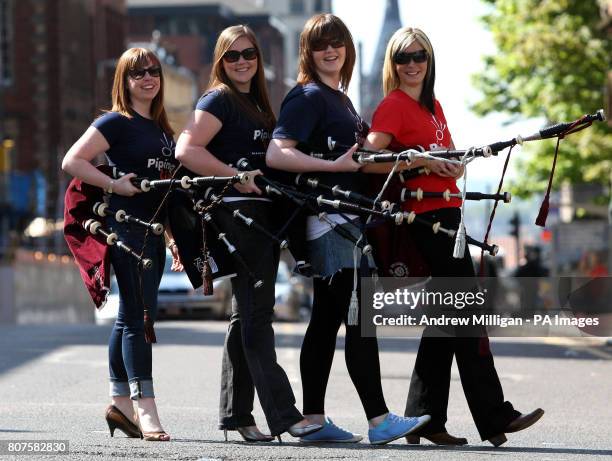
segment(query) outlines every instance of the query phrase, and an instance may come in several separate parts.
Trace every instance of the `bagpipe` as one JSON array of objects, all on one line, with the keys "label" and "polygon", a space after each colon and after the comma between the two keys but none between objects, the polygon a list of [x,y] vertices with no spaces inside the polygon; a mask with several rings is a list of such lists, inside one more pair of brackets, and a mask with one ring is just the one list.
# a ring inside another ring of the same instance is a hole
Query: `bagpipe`
[{"label": "bagpipe", "polygon": [[[249,179],[248,174],[243,173],[230,177],[190,177],[184,176],[180,179],[173,179],[180,168],[176,168],[172,178],[165,180],[152,180],[137,177],[131,178],[131,183],[143,192],[166,188],[165,193],[152,217],[147,220],[129,213],[125,210],[111,208],[109,204],[109,195],[101,188],[87,184],[76,178],[72,179],[65,193],[64,220],[64,233],[67,244],[74,257],[82,278],[95,306],[99,309],[103,307],[110,289],[110,259],[109,248],[114,246],[132,257],[139,270],[142,283],[142,270],[150,270],[153,266],[153,260],[143,257],[149,233],[159,236],[164,232],[164,225],[155,221],[160,211],[169,199],[172,191],[185,190],[194,187],[207,187],[223,183],[226,188],[235,183],[246,183]],[[141,248],[133,248],[121,239],[117,233],[109,230],[105,218],[110,216],[119,223],[142,228],[144,232],[144,239]],[[148,342],[156,342],[155,335],[142,294],[145,322],[145,337]],[[126,174],[107,164],[96,167],[103,173],[116,179]],[[195,288],[202,285],[202,277],[196,277],[193,270],[186,266],[187,271]],[[175,228],[180,229],[186,216],[174,212],[173,216],[177,219]],[[181,254],[186,260],[197,260],[198,256],[190,255],[188,246]],[[182,240],[193,239],[192,234]]]},{"label": "bagpipe", "polygon": [[[305,239],[306,217],[313,214],[329,224],[331,230],[355,245],[362,255],[373,253],[381,275],[401,276],[420,275],[409,269],[416,246],[404,232],[412,225],[425,226],[435,233],[455,240],[454,257],[463,257],[466,243],[473,244],[492,255],[497,254],[498,246],[487,242],[498,202],[509,203],[512,195],[501,190],[512,147],[525,142],[550,138],[561,138],[605,119],[602,110],[572,122],[556,124],[529,136],[518,136],[510,140],[464,150],[423,151],[415,149],[407,149],[401,152],[377,151],[360,148],[353,154],[353,159],[361,164],[387,162],[394,164],[382,187],[367,194],[324,183],[313,174],[299,174],[287,183],[259,174],[253,180],[275,204],[275,222],[260,223],[224,202],[223,197],[235,183],[246,184],[250,179],[246,171],[254,170],[247,159],[240,159],[235,166],[241,172],[233,176],[184,176],[175,178],[182,167],[176,168],[171,179],[132,178],[131,182],[144,193],[160,189],[164,194],[152,219],[145,220],[119,209],[110,208],[101,189],[73,179],[66,193],[65,220],[66,239],[80,268],[82,277],[97,307],[102,305],[109,286],[109,264],[104,252],[113,245],[130,255],[143,271],[152,265],[143,256],[148,234],[161,235],[164,225],[155,221],[160,209],[166,205],[168,218],[183,266],[194,288],[202,286],[205,294],[212,294],[212,279],[236,275],[238,267],[249,276],[255,289],[262,285],[228,237],[226,229],[221,229],[215,219],[216,213],[228,213],[237,225],[266,236],[272,245],[290,249],[297,263],[296,271],[309,276],[308,252]],[[466,166],[476,158],[495,155],[510,147],[496,194],[487,194],[467,191],[467,168],[463,177],[464,185],[461,194],[408,189],[404,185],[405,180],[416,175],[430,174],[426,168],[398,171],[399,162],[411,162],[424,157]],[[405,208],[402,203],[409,199],[426,200],[431,198],[462,198],[461,212],[462,218],[458,229],[445,228],[440,222],[432,222]],[[463,222],[463,207],[468,200],[494,200],[494,205],[484,239],[480,241],[468,235]],[[111,215],[116,221],[144,228],[145,240],[142,249],[131,248],[105,226],[105,219]],[[367,234],[367,238],[358,238],[327,216],[329,212],[343,216],[344,220]],[[336,150],[351,148],[330,141],[329,152],[311,152],[313,156],[332,160],[344,154]],[[559,143],[557,145],[548,190],[537,223],[543,226]],[[117,178],[125,174],[112,167],[98,167],[107,175]],[[365,225],[356,224],[346,214],[361,216]]]},{"label": "bagpipe", "polygon": [[[374,163],[394,163],[394,167],[379,190],[371,190],[369,194],[377,197],[373,199],[366,199],[361,195],[342,190],[337,186],[328,186],[311,177],[297,179],[305,186],[322,189],[373,210],[370,215],[387,219],[387,224],[371,231],[370,240],[375,243],[377,264],[382,270],[383,275],[403,276],[413,272],[407,268],[415,263],[409,258],[402,258],[400,254],[410,254],[415,247],[414,242],[409,242],[411,236],[402,228],[393,226],[389,221],[398,224],[402,221],[396,211],[399,207],[394,202],[402,203],[410,199],[423,200],[431,198],[441,198],[449,202],[451,198],[461,199],[461,221],[458,229],[445,229],[435,223],[427,223],[417,220],[421,224],[430,226],[434,233],[441,231],[456,241],[453,256],[459,258],[463,257],[466,244],[473,244],[481,249],[481,265],[484,260],[483,255],[485,251],[492,255],[497,254],[498,246],[487,243],[497,207],[499,202],[510,203],[512,195],[508,192],[502,192],[503,183],[513,146],[532,141],[554,138],[558,139],[547,190],[536,221],[537,226],[545,226],[549,206],[549,198],[560,141],[566,136],[591,126],[593,122],[606,120],[602,109],[593,114],[587,114],[574,121],[559,123],[542,129],[535,133],[524,136],[519,135],[509,140],[463,150],[453,149],[427,151],[422,149],[408,148],[398,152],[372,150],[358,147],[352,156],[354,161],[363,165]],[[430,159],[442,161],[465,167],[475,159],[495,156],[510,147],[497,190],[494,194],[467,191],[467,167],[463,176],[463,191],[459,194],[454,194],[447,190],[442,192],[426,191],[419,188],[411,190],[403,186],[406,180],[422,175],[431,173],[425,167],[399,171],[395,167],[401,162],[412,163],[418,159]],[[484,239],[480,242],[467,235],[464,223],[464,204],[470,200],[493,200],[494,203]],[[353,146],[336,143],[329,139],[326,153],[313,147],[311,156],[334,161]],[[359,208],[353,204],[348,205],[340,200],[335,201],[321,200],[321,202],[340,208],[357,212]],[[413,223],[410,213],[404,213],[402,222]],[[424,270],[422,265],[414,271],[419,276]],[[403,246],[406,251],[396,251]]]}]

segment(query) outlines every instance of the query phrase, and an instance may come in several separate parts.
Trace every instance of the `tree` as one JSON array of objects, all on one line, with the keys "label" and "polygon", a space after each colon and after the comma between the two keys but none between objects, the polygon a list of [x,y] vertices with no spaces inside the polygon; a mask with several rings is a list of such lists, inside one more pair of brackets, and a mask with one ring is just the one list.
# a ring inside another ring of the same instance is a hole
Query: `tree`
[{"label": "tree", "polygon": [[[480,115],[494,112],[502,112],[518,117],[543,117],[550,123],[573,120],[586,113],[594,112],[603,106],[607,72],[610,68],[610,41],[599,25],[601,19],[597,0],[482,0],[491,5],[491,11],[481,19],[492,34],[498,49],[497,54],[485,57],[485,71],[472,78],[484,97],[471,108]],[[555,185],[565,180],[575,183],[594,182],[609,185],[612,168],[612,135],[606,124],[599,123],[562,141],[555,176]],[[515,185],[515,192],[524,196],[545,189],[552,163],[554,140],[525,145],[517,165],[521,174]]]}]

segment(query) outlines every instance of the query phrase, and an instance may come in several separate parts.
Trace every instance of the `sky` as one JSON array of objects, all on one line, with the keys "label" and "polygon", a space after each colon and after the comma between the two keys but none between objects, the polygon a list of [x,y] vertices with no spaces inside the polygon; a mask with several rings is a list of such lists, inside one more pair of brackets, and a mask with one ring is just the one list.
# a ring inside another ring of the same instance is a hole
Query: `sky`
[{"label": "sky", "polygon": [[[460,149],[508,140],[519,134],[530,134],[541,127],[542,120],[528,120],[505,126],[509,119],[508,115],[494,114],[481,118],[469,110],[469,104],[478,100],[480,94],[471,84],[470,75],[484,69],[482,56],[495,53],[495,46],[491,35],[477,19],[487,11],[487,6],[480,0],[463,0],[459,1],[437,0],[422,1],[408,0],[399,0],[400,14],[403,26],[419,27],[428,35],[434,48],[436,57],[436,96],[442,105],[456,146]],[[338,15],[348,26],[355,40],[362,43],[363,49],[364,71],[370,70],[384,15],[386,0],[370,0],[357,2],[353,0],[333,0],[332,6],[334,14]],[[470,165],[469,178],[483,185],[495,188],[499,180],[505,154],[495,159],[477,159]],[[354,77],[348,94],[354,102],[358,101],[358,78]],[[517,173],[512,169],[506,177],[510,178]]]}]

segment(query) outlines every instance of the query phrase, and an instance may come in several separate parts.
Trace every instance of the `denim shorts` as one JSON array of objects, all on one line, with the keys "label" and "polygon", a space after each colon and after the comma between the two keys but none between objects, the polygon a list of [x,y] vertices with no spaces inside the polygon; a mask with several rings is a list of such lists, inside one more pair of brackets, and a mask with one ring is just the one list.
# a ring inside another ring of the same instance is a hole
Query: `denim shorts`
[{"label": "denim shorts", "polygon": [[[334,230],[330,230],[321,236],[313,240],[307,242],[309,261],[312,266],[313,272],[315,276],[326,278],[345,268],[354,268],[354,253],[355,244],[342,236]],[[346,230],[357,239],[362,235],[357,225],[349,223],[345,223],[339,226]],[[371,254],[368,257],[368,263],[370,268],[376,268],[375,264]],[[361,259],[361,251],[357,252],[357,265],[359,266]]]}]

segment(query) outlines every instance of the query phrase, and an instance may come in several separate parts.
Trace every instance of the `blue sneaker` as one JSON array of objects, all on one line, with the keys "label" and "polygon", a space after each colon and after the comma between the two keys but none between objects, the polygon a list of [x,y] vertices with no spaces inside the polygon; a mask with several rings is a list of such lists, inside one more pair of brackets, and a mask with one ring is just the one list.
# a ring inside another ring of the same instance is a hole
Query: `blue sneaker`
[{"label": "blue sneaker", "polygon": [[326,417],[324,427],[316,432],[300,438],[300,442],[315,443],[331,442],[340,443],[353,443],[361,441],[364,437],[358,434],[354,434],[334,424],[330,418]]},{"label": "blue sneaker", "polygon": [[427,415],[416,417],[403,417],[389,413],[383,422],[368,431],[368,437],[371,444],[385,444],[409,434],[415,431],[431,420],[431,416]]}]

